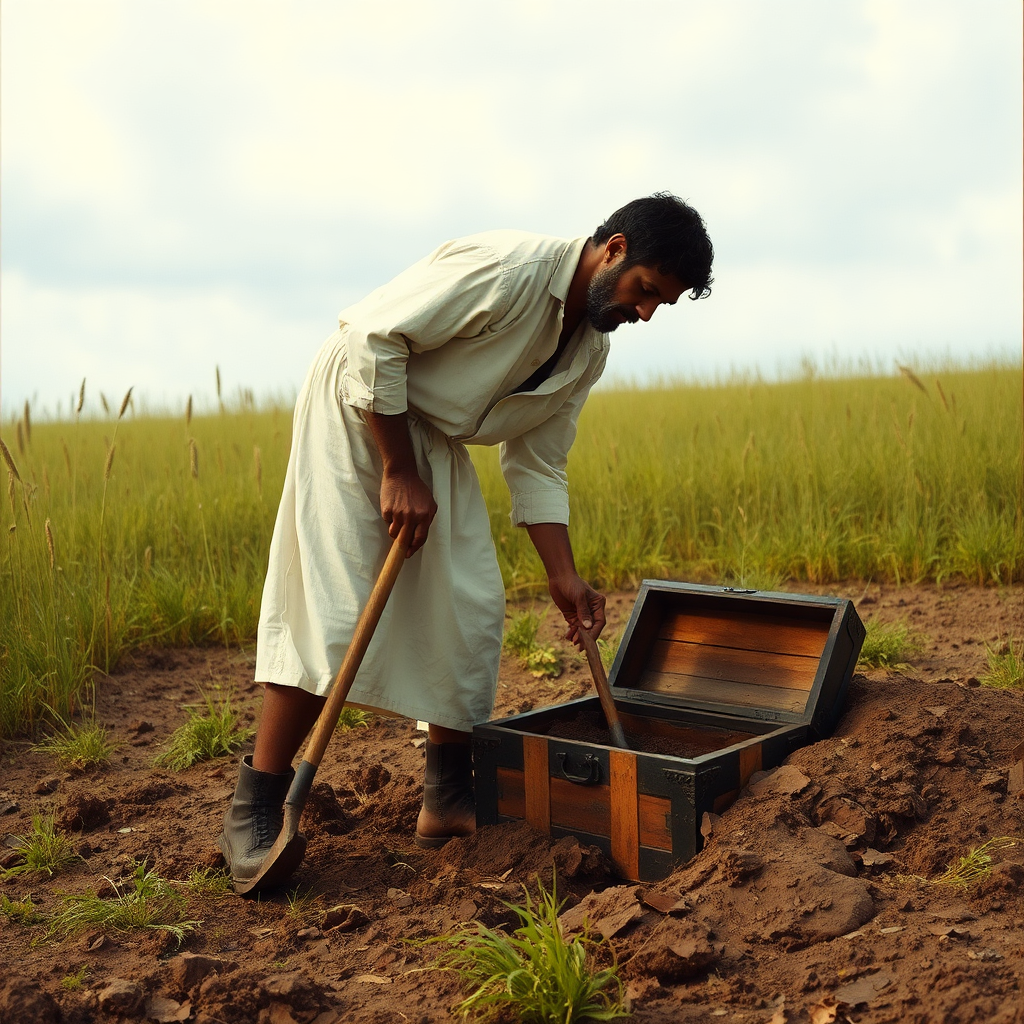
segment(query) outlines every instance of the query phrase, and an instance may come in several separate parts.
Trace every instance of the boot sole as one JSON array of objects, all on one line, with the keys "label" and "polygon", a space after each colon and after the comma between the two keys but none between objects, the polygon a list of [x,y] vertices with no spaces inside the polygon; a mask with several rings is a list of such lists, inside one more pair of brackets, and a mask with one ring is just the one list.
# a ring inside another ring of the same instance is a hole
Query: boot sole
[{"label": "boot sole", "polygon": [[475,833],[468,833],[465,835],[452,835],[432,837],[423,836],[417,833],[414,839],[415,845],[420,848],[427,849],[434,849],[442,847],[454,838],[465,838]]}]

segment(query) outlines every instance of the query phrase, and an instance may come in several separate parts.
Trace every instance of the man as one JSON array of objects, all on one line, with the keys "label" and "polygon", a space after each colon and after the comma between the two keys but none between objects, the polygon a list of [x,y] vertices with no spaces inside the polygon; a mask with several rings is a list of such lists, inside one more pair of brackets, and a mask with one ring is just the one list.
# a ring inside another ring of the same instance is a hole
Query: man
[{"label": "man", "polygon": [[501,444],[501,467],[512,496],[512,522],[527,529],[547,572],[550,594],[569,627],[565,638],[581,646],[580,628],[598,635],[605,624],[605,599],[576,573],[567,527],[569,509],[565,467],[581,407],[605,365],[611,333],[622,323],[649,320],[659,305],[709,294],[713,249],[699,214],[679,199],[665,192],[632,202],[612,215],[591,237],[568,240],[506,230],[451,241],[340,316],[340,329],[322,346],[295,405],[291,453],[272,543],[258,635],[256,679],[267,684],[254,753],[245,759],[219,842],[236,881],[252,879],[282,826],[282,804],[293,775],[291,763],[321,709],[391,541],[405,527],[412,533],[408,556],[349,695],[351,703],[429,722],[423,806],[417,822],[417,844],[435,846],[475,830],[470,739],[473,725],[489,718],[496,688],[504,615],[504,592],[482,497],[466,444]]}]

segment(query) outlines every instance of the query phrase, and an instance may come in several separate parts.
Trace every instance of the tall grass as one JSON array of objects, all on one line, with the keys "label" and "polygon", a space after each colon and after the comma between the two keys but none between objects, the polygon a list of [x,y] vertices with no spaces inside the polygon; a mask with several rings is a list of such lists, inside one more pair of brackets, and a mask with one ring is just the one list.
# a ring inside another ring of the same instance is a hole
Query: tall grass
[{"label": "tall grass", "polygon": [[[1011,583],[1023,579],[1021,368],[996,366],[915,377],[757,382],[598,392],[586,405],[569,463],[573,538],[579,570],[601,588],[630,587],[646,576],[731,581],[762,587],[784,579],[824,582],[851,577],[897,580],[964,578],[980,583]],[[67,718],[89,701],[93,671],[112,667],[124,651],[140,644],[243,643],[254,638],[268,549],[290,443],[290,412],[282,407],[256,413],[250,400],[211,416],[135,417],[127,400],[102,419],[53,422],[22,416],[2,432],[8,448],[5,543],[0,556],[0,736],[32,730],[53,714]],[[508,524],[509,499],[492,449],[474,449],[506,585],[513,596],[543,588],[543,569],[524,532]]]},{"label": "tall grass", "polygon": [[[1024,530],[1022,526],[1022,412],[1020,368],[991,367],[919,377],[807,379],[778,384],[753,382],[597,393],[585,406],[568,466],[572,504],[571,528],[578,567],[585,576],[604,588],[633,585],[646,576],[736,581],[764,589],[765,581],[870,578],[900,581],[962,577],[976,583],[1010,583],[1024,576]],[[492,451],[482,451],[478,463],[506,582],[513,591],[531,590],[541,576],[541,566],[524,533],[508,526],[509,501]]]}]

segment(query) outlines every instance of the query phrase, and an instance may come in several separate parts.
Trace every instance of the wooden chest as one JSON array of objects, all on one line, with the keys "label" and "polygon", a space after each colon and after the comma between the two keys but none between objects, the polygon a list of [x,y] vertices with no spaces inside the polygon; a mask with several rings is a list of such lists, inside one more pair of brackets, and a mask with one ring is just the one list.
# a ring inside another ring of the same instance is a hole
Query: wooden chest
[{"label": "wooden chest", "polygon": [[701,823],[704,812],[719,812],[731,803],[754,772],[779,765],[793,749],[829,735],[834,728],[864,639],[864,628],[850,600],[644,580],[608,677],[631,750],[612,748],[597,695],[486,723],[473,729],[478,825],[521,819],[554,836],[571,834],[606,851],[621,878],[638,881],[658,880],[702,847]]}]

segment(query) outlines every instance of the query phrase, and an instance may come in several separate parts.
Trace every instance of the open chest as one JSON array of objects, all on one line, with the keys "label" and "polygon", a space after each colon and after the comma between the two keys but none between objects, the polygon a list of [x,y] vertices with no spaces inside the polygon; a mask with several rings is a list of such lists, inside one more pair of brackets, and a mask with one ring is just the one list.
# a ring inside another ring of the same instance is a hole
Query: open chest
[{"label": "open chest", "polygon": [[555,836],[571,834],[606,851],[621,878],[638,881],[659,880],[702,848],[701,822],[705,812],[720,812],[732,802],[754,772],[779,765],[793,749],[829,735],[835,727],[864,637],[864,628],[851,602],[846,599],[739,590],[673,582],[643,581],[608,678],[631,750],[614,748],[596,695],[485,723],[473,729],[478,826],[518,819]]}]

